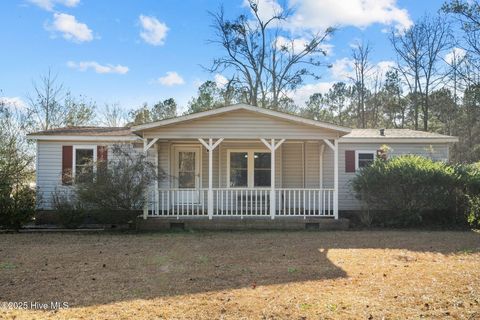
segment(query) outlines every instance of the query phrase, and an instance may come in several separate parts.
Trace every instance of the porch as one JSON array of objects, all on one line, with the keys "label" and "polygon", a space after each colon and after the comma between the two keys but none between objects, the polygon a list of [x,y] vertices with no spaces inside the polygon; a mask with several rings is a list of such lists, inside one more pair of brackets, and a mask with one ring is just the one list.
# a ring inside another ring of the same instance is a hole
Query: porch
[{"label": "porch", "polygon": [[144,150],[157,169],[165,171],[167,178],[148,188],[147,201],[143,215],[145,219],[150,217],[183,219],[188,218],[208,218],[227,217],[240,219],[249,218],[301,217],[305,219],[311,217],[331,218],[338,219],[338,201],[336,185],[338,188],[338,140],[321,139],[317,140],[255,139],[244,140],[219,138],[215,139],[168,139],[153,138],[144,140]]},{"label": "porch", "polygon": [[349,131],[349,129],[326,123],[306,119],[266,109],[243,105],[236,105],[132,127],[132,131],[143,138],[143,150],[158,169],[166,172],[167,178],[148,188],[143,214],[144,220],[150,217],[171,218],[208,218],[228,217],[242,219],[252,217],[274,219],[278,217],[324,217],[338,219],[338,161],[338,139]]}]

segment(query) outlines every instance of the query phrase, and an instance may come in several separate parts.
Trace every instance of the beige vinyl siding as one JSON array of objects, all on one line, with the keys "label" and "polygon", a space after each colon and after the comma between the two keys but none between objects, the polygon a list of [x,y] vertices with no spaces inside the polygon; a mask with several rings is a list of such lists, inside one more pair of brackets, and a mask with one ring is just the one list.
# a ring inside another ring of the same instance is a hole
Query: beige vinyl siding
[{"label": "beige vinyl siding", "polygon": [[[361,210],[361,205],[360,201],[356,199],[351,187],[350,181],[355,175],[355,173],[345,173],[345,151],[348,150],[364,150],[362,151],[376,150],[380,149],[383,144],[363,143],[339,143],[339,210]],[[448,144],[387,144],[392,149],[389,153],[389,157],[408,154],[413,154],[431,158],[438,161],[447,161],[449,156],[449,148]],[[333,167],[332,170],[332,177],[333,175]],[[326,171],[329,172],[330,168]]]},{"label": "beige vinyl siding", "polygon": [[245,110],[238,110],[219,115],[206,118],[197,119],[150,129],[143,131],[144,137],[152,137],[159,136],[165,139],[174,138],[179,139],[186,138],[219,138],[219,137],[235,139],[283,138],[298,139],[316,139],[320,137],[326,137],[333,138],[337,136],[337,133],[331,130],[317,127],[310,125],[305,125]]}]

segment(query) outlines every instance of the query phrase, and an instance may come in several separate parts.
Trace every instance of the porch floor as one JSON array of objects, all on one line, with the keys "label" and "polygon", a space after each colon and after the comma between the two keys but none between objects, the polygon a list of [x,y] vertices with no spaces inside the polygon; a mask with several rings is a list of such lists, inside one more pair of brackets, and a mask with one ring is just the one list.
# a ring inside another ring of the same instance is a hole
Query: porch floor
[{"label": "porch floor", "polygon": [[242,219],[238,217],[226,217],[216,216],[210,221],[207,216],[201,217],[197,216],[191,217],[178,217],[150,217],[146,219],[139,217],[137,224],[137,229],[146,231],[178,229],[193,230],[346,230],[349,226],[349,220],[344,218],[338,220],[328,217],[285,217],[277,216],[272,220],[270,216],[260,217],[246,217]]}]

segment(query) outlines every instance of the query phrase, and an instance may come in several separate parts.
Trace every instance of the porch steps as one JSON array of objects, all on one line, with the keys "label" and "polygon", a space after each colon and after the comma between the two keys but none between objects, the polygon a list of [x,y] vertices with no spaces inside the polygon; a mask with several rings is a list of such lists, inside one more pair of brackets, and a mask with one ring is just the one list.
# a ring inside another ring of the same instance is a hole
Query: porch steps
[{"label": "porch steps", "polygon": [[137,229],[146,231],[165,230],[176,230],[180,229],[191,230],[317,230],[321,231],[332,230],[346,230],[349,226],[349,220],[344,218],[336,220],[331,218],[308,217],[305,219],[302,217],[278,217],[273,220],[269,217],[259,218],[250,217],[242,219],[235,217],[214,217],[211,221],[206,218],[180,218],[150,217],[145,220],[141,218],[137,221]]}]

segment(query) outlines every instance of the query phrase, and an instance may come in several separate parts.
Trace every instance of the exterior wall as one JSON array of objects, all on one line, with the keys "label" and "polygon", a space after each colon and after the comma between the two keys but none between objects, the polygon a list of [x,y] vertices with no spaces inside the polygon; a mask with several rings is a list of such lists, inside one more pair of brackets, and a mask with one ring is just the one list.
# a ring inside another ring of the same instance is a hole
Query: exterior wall
[{"label": "exterior wall", "polygon": [[[48,210],[53,208],[52,195],[56,190],[68,192],[73,187],[62,185],[61,179],[62,169],[62,146],[66,145],[73,146],[85,146],[112,145],[116,142],[110,142],[94,141],[90,142],[58,141],[37,141],[37,157],[36,180],[37,189],[40,196],[37,206],[40,209]],[[109,147],[108,154],[108,159],[113,159],[112,152]],[[153,155],[154,157],[153,150],[148,154],[151,159]],[[118,144],[122,144],[120,141]]]},{"label": "exterior wall", "polygon": [[[349,173],[345,172],[345,150],[379,150],[383,144],[363,143],[339,143],[339,210],[361,210],[361,203],[355,197],[350,184],[351,179],[355,176],[355,173]],[[413,154],[428,157],[440,161],[447,161],[449,156],[449,148],[448,144],[401,144],[397,143],[391,144],[386,144],[392,149],[389,153],[389,157],[408,154]],[[326,171],[328,173],[332,172],[331,182],[333,187],[333,168]],[[328,174],[328,181],[330,181],[330,174]],[[333,154],[329,149],[329,153],[332,153],[332,160],[333,158]]]},{"label": "exterior wall", "polygon": [[[320,148],[324,143],[320,141],[287,141],[276,151],[276,188],[320,188]],[[61,182],[62,156],[62,145],[111,145],[115,142],[104,142],[38,141],[37,167],[37,187],[41,195],[42,202],[38,204],[40,209],[52,209],[52,194],[57,189],[69,189],[69,186],[62,186]],[[356,173],[345,173],[345,150],[378,150],[382,144],[367,144],[339,143],[339,210],[356,210],[361,209],[359,201],[355,198],[350,186],[350,181]],[[224,141],[216,148],[213,154],[213,187],[227,187],[227,149],[232,148],[254,148],[263,149],[264,145],[260,141],[244,142],[234,142]],[[396,144],[388,144],[392,149],[389,156],[407,154],[416,154],[443,161],[448,160],[449,144]],[[174,186],[173,167],[172,168],[173,142],[160,141],[156,144],[157,149],[151,148],[148,154],[150,160],[155,161],[155,152],[158,152],[159,168],[166,172],[167,178],[159,181],[159,187],[167,189]],[[334,168],[333,151],[325,144],[323,158],[323,188],[333,188],[334,180],[333,174]],[[194,143],[201,148],[201,187],[208,188],[208,154],[203,146],[198,143]],[[107,157],[112,160],[111,149]],[[135,151],[140,152],[142,145],[140,145]]]},{"label": "exterior wall", "polygon": [[161,127],[145,130],[143,133],[145,137],[162,137],[162,139],[180,139],[215,138],[248,139],[271,138],[304,139],[308,138],[315,139],[319,137],[326,137],[333,138],[337,136],[334,131],[310,125],[304,125],[250,111],[242,110],[238,110],[215,116],[182,122]]}]

